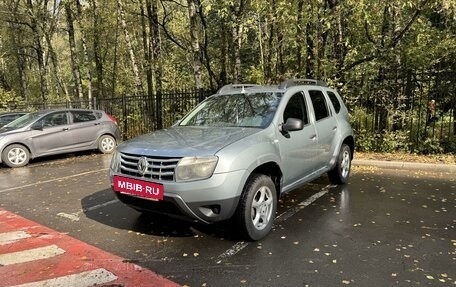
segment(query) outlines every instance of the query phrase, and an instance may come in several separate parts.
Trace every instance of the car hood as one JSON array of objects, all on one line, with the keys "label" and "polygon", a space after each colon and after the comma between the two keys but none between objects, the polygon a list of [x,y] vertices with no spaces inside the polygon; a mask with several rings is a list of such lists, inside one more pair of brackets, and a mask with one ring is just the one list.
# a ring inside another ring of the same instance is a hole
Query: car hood
[{"label": "car hood", "polygon": [[4,136],[12,134],[21,133],[19,132],[24,132],[25,130],[24,128],[16,129],[7,127],[3,126],[5,127],[0,128],[0,136]]},{"label": "car hood", "polygon": [[177,157],[190,156],[211,155],[217,153],[219,150],[228,145],[262,130],[257,128],[221,127],[172,127],[170,128],[156,131],[127,141],[117,147],[120,152],[138,155],[158,156]]}]

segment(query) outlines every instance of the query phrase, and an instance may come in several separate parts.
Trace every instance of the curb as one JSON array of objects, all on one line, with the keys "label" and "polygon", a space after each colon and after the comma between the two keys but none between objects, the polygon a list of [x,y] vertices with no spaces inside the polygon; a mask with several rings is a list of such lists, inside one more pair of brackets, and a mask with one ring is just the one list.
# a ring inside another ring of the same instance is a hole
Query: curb
[{"label": "curb", "polygon": [[370,160],[354,159],[352,162],[353,165],[360,166],[375,166],[385,168],[399,169],[416,170],[432,171],[441,172],[452,172],[456,173],[456,165],[452,164],[425,163],[406,162],[396,161],[386,161]]}]

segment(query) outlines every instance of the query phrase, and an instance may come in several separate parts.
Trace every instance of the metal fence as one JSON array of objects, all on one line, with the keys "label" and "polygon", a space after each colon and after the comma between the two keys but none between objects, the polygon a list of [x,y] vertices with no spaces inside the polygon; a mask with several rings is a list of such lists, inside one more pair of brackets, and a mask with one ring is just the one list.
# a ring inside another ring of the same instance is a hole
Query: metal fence
[{"label": "metal fence", "polygon": [[381,83],[360,80],[352,83],[349,89],[353,95],[347,100],[351,116],[352,126],[355,130],[357,137],[357,145],[367,150],[378,151],[404,150],[412,152],[427,153],[456,153],[456,82],[436,78],[436,76],[423,73],[408,74],[404,73],[393,79]]},{"label": "metal fence", "polygon": [[[454,105],[445,108],[441,101],[434,102],[434,107],[430,106],[431,97],[425,88],[416,89],[410,93],[400,91],[400,87],[391,87],[396,93],[409,96],[395,98],[393,102],[387,103],[381,100],[381,91],[373,95],[367,95],[355,97],[345,97],[351,114],[351,121],[357,137],[357,148],[365,150],[377,151],[406,150],[411,151],[426,152],[426,150],[419,150],[423,143],[430,145],[429,149],[437,144],[436,152],[456,152],[456,111]],[[125,96],[101,99],[94,98],[91,102],[85,101],[34,103],[30,103],[25,107],[16,107],[16,109],[31,110],[50,108],[91,108],[103,110],[115,117],[121,130],[123,139],[128,139],[154,130],[171,126],[200,102],[214,92],[207,90],[178,90],[152,96]]]},{"label": "metal fence", "polygon": [[146,95],[134,96],[123,95],[119,97],[105,98],[104,99],[94,98],[90,101],[70,101],[30,103],[22,107],[15,107],[16,110],[26,110],[31,111],[45,109],[70,108],[91,108],[105,111],[114,117],[117,121],[122,134],[123,139],[128,139],[157,129],[169,127],[182,117],[200,102],[214,92],[207,90],[175,90],[151,97]]}]

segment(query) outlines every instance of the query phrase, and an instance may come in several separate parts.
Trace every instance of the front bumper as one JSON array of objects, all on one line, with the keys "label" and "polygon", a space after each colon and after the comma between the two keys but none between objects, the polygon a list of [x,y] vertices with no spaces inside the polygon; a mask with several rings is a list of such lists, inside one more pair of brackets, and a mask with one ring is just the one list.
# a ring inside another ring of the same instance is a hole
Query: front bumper
[{"label": "front bumper", "polygon": [[234,172],[219,174],[215,174],[210,178],[205,180],[190,182],[160,182],[164,187],[164,199],[161,201],[156,201],[114,191],[120,201],[134,208],[142,211],[153,212],[189,219],[196,220],[205,223],[211,223],[220,221],[231,218],[237,207],[246,178],[246,171],[236,171]]}]

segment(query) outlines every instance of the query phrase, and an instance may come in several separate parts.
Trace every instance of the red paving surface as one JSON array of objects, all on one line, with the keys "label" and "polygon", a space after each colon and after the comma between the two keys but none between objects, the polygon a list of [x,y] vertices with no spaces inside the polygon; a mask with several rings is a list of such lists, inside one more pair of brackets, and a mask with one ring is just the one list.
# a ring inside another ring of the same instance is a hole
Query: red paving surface
[{"label": "red paving surface", "polygon": [[[41,281],[71,275],[77,275],[83,272],[98,270],[104,270],[108,273],[115,276],[114,279],[96,286],[145,286],[170,287],[179,285],[135,264],[129,263],[124,259],[82,242],[62,233],[53,230],[0,208],[0,236],[23,230],[30,237],[16,240],[12,242],[0,241],[0,264],[2,259],[14,252],[26,251],[36,248],[51,246],[56,246],[64,251],[64,253],[44,259],[39,259],[28,262],[8,265],[0,265],[0,286],[12,286]],[[66,286],[85,286],[82,280],[78,279],[72,283],[65,283]],[[38,286],[44,283],[34,283]],[[36,286],[30,284],[24,286]],[[51,284],[54,286],[59,284]]]}]

